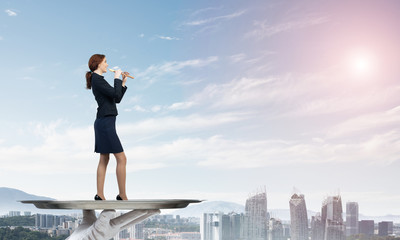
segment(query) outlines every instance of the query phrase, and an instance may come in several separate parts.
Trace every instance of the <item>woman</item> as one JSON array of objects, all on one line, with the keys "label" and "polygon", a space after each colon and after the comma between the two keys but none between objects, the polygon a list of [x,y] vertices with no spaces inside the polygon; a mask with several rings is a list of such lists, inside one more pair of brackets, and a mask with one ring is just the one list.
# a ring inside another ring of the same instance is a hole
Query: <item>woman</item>
[{"label": "woman", "polygon": [[[87,89],[91,89],[94,95],[98,105],[96,119],[94,124],[95,136],[95,152],[100,153],[100,158],[97,170],[97,193],[95,196],[95,200],[105,200],[104,191],[104,185],[107,166],[109,162],[110,153],[113,153],[116,159],[117,163],[116,173],[119,190],[119,194],[116,196],[117,200],[128,200],[125,187],[126,183],[126,166],[127,160],[120,141],[116,132],[115,125],[116,117],[118,114],[116,106],[116,103],[120,103],[127,89],[125,85],[129,73],[118,70],[115,71],[114,80],[114,87],[110,86],[102,75],[107,71],[108,66],[105,55],[95,54],[89,59],[89,70],[86,74]],[[119,79],[122,74],[122,80]]]}]

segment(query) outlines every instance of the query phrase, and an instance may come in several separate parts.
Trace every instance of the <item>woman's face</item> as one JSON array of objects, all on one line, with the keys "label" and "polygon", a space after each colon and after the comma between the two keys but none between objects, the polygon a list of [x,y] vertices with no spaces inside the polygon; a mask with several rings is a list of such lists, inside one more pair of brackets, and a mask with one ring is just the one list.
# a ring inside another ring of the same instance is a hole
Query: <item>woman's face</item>
[{"label": "woman's face", "polygon": [[104,58],[102,62],[98,65],[98,69],[102,71],[103,73],[107,72],[108,63],[107,62],[106,58]]}]

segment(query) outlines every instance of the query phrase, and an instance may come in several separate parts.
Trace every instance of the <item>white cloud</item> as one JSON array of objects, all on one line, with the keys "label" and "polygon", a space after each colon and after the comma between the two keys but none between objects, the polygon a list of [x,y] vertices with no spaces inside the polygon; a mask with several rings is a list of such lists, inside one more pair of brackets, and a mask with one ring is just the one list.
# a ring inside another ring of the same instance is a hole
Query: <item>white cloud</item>
[{"label": "white cloud", "polygon": [[246,54],[242,53],[241,53],[239,54],[237,54],[230,56],[230,60],[234,63],[241,62],[244,58],[245,60]]},{"label": "white cloud", "polygon": [[0,37],[0,41],[4,39],[1,35]]},{"label": "white cloud", "polygon": [[329,20],[329,18],[325,17],[309,17],[304,19],[296,21],[289,21],[284,23],[276,24],[277,25],[268,24],[267,21],[256,21],[254,24],[256,28],[244,35],[247,37],[255,38],[259,40],[277,34],[284,32],[287,32],[293,30],[305,28],[311,26],[323,24]]},{"label": "white cloud", "polygon": [[172,74],[173,75],[180,74],[183,69],[188,67],[197,68],[204,67],[214,62],[218,61],[218,57],[214,56],[212,56],[205,59],[195,59],[183,61],[177,61],[167,62],[163,64],[157,65],[153,65],[149,67],[144,71],[142,72],[138,72],[137,77],[148,81],[151,82],[155,81],[161,78],[166,75]]},{"label": "white cloud", "polygon": [[5,11],[8,15],[9,16],[17,16],[17,13],[16,12],[9,9],[5,10]]},{"label": "white cloud", "polygon": [[226,124],[242,121],[248,118],[250,116],[245,113],[226,112],[228,113],[221,113],[213,115],[202,115],[194,114],[182,117],[178,117],[170,116],[158,118],[152,118],[146,119],[142,121],[131,123],[127,123],[119,124],[118,128],[120,131],[121,136],[145,136],[153,134],[161,134],[171,132],[184,132],[197,131],[211,128]]},{"label": "white cloud", "polygon": [[168,109],[173,110],[182,110],[191,108],[191,107],[196,104],[193,102],[177,102],[179,103],[175,103],[169,106]]},{"label": "white cloud", "polygon": [[362,135],[371,134],[371,132],[381,131],[387,129],[397,129],[398,124],[400,121],[400,106],[398,106],[386,111],[381,111],[357,116],[349,119],[334,126],[326,132],[327,137],[331,138],[346,137],[350,136],[355,137],[358,135]]},{"label": "white cloud", "polygon": [[185,22],[184,25],[191,26],[197,26],[220,21],[224,21],[233,19],[238,17],[244,14],[247,11],[242,10],[231,14],[220,16],[204,19],[194,20],[196,21]]},{"label": "white cloud", "polygon": [[173,40],[181,40],[181,39],[176,37],[162,36],[156,36],[159,38],[165,40],[170,40],[168,41]]},{"label": "white cloud", "polygon": [[141,38],[143,38],[145,35],[143,33],[138,36]]},{"label": "white cloud", "polygon": [[147,163],[162,164],[168,165],[173,164],[188,163],[210,168],[227,169],[259,168],[271,166],[291,166],[309,164],[319,164],[331,162],[340,163],[358,162],[371,165],[389,165],[399,160],[400,148],[400,131],[396,132],[391,132],[376,136],[361,142],[348,144],[329,142],[313,142],[307,143],[294,141],[272,140],[248,141],[226,139],[221,136],[214,136],[206,139],[198,138],[185,138],[176,140],[155,146],[146,145],[134,147],[126,150],[135,159],[140,159]]},{"label": "white cloud", "polygon": [[125,108],[124,111],[129,112],[131,112],[133,110],[139,112],[147,112],[149,111],[138,105],[136,105],[131,108]]},{"label": "white cloud", "polygon": [[153,112],[159,112],[162,108],[162,106],[158,105],[156,105],[152,107],[151,110]]}]

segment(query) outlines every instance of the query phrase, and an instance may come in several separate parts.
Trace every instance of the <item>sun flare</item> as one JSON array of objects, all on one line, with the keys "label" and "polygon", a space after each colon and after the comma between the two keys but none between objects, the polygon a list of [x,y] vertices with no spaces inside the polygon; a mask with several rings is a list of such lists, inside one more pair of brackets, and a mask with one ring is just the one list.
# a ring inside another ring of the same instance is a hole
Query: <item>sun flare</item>
[{"label": "sun flare", "polygon": [[359,53],[355,53],[350,57],[349,66],[352,73],[357,76],[364,76],[362,77],[370,76],[374,71],[375,66],[374,65],[373,58],[370,53],[362,52],[357,52]]}]

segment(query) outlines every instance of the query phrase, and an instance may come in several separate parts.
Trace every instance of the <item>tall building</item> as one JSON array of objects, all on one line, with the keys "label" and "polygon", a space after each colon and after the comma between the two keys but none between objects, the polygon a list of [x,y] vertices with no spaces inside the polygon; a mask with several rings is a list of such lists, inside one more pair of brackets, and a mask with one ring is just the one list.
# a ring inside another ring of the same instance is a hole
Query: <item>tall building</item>
[{"label": "tall building", "polygon": [[231,234],[232,240],[236,240],[240,239],[241,235],[242,222],[242,218],[243,214],[230,213],[231,230]]},{"label": "tall building", "polygon": [[342,208],[341,195],[331,196],[327,197],[323,203],[321,220],[324,225],[324,240],[345,240],[345,227],[343,223],[343,219],[342,216],[343,212]]},{"label": "tall building", "polygon": [[359,222],[359,234],[362,234],[368,236],[373,236],[374,234],[374,220],[363,220]]},{"label": "tall building", "polygon": [[204,213],[201,223],[202,240],[237,240],[241,239],[240,237],[241,221],[241,215],[234,213],[226,214],[220,213]]},{"label": "tall building", "polygon": [[311,240],[323,240],[324,238],[324,226],[320,213],[317,213],[317,215],[312,217],[311,222]]},{"label": "tall building", "polygon": [[222,230],[220,226],[220,225],[222,221],[222,215],[224,215],[221,212],[217,213],[204,213],[203,216],[201,223],[202,240],[222,240]]},{"label": "tall building", "polygon": [[393,234],[393,222],[383,221],[378,223],[378,235],[381,236],[388,236]]},{"label": "tall building", "polygon": [[279,219],[271,218],[269,222],[269,240],[286,240],[284,232],[284,228],[281,221]]},{"label": "tall building", "polygon": [[21,212],[19,211],[9,211],[9,217],[21,216]]},{"label": "tall building", "polygon": [[245,226],[247,230],[243,232],[245,233],[244,239],[251,240],[268,240],[268,233],[269,217],[267,211],[267,196],[265,188],[264,191],[255,194],[246,200],[245,211],[245,220],[246,218]]},{"label": "tall building", "polygon": [[307,240],[309,239],[308,228],[308,222],[306,205],[304,197],[304,195],[299,195],[295,193],[296,194],[293,194],[289,202],[290,207],[291,227],[291,240]]},{"label": "tall building", "polygon": [[358,227],[359,219],[358,221],[359,214],[359,210],[358,203],[356,202],[347,202],[346,205],[346,236],[357,235],[359,232],[359,225]]}]

